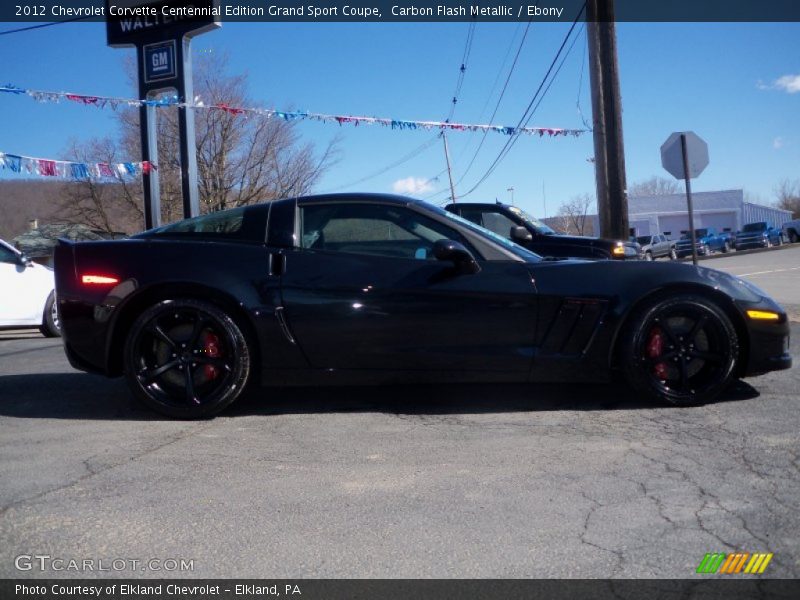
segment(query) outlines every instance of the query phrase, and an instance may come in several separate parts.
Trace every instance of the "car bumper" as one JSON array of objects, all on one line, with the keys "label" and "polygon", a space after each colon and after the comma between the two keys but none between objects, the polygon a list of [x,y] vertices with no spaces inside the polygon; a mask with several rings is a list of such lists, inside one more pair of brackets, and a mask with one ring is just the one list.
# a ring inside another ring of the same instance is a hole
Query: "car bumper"
[{"label": "car bumper", "polygon": [[[754,376],[773,371],[789,369],[794,364],[789,350],[790,344],[790,327],[788,317],[779,305],[766,298],[762,304],[742,306],[746,321],[749,337],[747,348],[747,363],[743,372],[743,376]],[[778,313],[781,317],[776,321],[761,321],[749,319],[746,315],[747,309],[765,310]]]},{"label": "car bumper", "polygon": [[765,239],[759,239],[755,240],[737,241],[735,245],[736,251],[740,250],[752,248],[762,248],[768,246],[768,241]]}]

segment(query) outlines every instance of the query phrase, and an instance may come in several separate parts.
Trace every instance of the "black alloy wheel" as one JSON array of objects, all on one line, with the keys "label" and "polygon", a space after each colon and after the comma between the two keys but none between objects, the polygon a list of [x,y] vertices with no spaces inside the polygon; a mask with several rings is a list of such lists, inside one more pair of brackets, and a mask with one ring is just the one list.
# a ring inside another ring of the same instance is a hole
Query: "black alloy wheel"
[{"label": "black alloy wheel", "polygon": [[250,355],[246,339],[233,319],[218,307],[208,302],[192,299],[165,300],[149,308],[134,322],[126,340],[124,352],[124,369],[127,382],[135,396],[151,408],[167,416],[190,419],[211,416],[220,412],[238,398],[246,386],[250,371]]},{"label": "black alloy wheel", "polygon": [[622,342],[622,368],[630,385],[637,391],[670,403],[683,406],[708,402],[725,390],[735,377],[739,348],[736,331],[726,313],[712,301],[701,296],[682,294],[652,304],[637,312]]}]

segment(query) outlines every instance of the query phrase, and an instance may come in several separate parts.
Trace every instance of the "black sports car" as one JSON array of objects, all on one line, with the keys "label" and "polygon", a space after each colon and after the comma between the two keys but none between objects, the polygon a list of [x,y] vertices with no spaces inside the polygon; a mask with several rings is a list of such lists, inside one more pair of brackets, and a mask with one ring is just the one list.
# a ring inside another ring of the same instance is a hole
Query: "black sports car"
[{"label": "black sports car", "polygon": [[134,394],[152,408],[170,416],[193,418],[216,414],[233,402],[249,382],[271,385],[461,381],[607,381],[618,370],[638,392],[680,405],[709,401],[734,379],[791,367],[788,320],[782,308],[752,284],[719,271],[677,263],[546,260],[469,221],[423,202],[397,196],[349,194],[294,198],[218,212],[147,231],[126,240],[73,243],[62,240],[56,250],[56,288],[66,354],[77,369],[124,377]]}]

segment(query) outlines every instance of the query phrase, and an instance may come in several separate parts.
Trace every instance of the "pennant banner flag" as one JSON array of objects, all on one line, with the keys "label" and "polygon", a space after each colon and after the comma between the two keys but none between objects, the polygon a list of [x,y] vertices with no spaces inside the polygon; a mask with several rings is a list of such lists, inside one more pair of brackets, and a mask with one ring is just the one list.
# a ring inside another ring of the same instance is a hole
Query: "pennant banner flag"
[{"label": "pennant banner flag", "polygon": [[77,179],[112,179],[119,180],[137,177],[142,174],[147,174],[154,170],[157,170],[157,166],[147,161],[139,162],[108,163],[104,162],[94,163],[86,163],[38,158],[0,152],[0,169],[7,169],[17,173],[23,172],[44,177],[55,177]]},{"label": "pennant banner flag", "polygon": [[167,96],[156,99],[141,100],[126,98],[95,96],[80,94],[23,89],[10,84],[0,85],[0,92],[16,95],[26,95],[40,102],[58,102],[66,100],[88,106],[103,108],[109,107],[115,110],[120,106],[135,107],[145,106],[162,107],[178,107],[196,110],[219,110],[237,117],[247,118],[251,116],[267,118],[278,118],[287,121],[301,120],[305,119],[342,125],[349,124],[356,126],[362,124],[383,126],[395,130],[438,130],[480,132],[490,131],[509,136],[513,136],[522,134],[554,137],[559,136],[569,136],[578,137],[588,130],[541,127],[517,127],[483,124],[452,123],[448,121],[405,120],[364,116],[334,115],[301,111],[282,111],[271,109],[236,107],[221,102],[207,106],[197,100],[193,103],[181,102],[177,96]]}]

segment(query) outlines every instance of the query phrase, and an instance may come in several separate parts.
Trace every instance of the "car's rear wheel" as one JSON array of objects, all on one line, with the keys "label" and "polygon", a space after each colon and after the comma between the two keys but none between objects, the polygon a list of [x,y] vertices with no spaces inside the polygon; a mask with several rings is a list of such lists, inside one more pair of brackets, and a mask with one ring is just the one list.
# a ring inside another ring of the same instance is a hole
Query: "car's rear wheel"
[{"label": "car's rear wheel", "polygon": [[725,390],[735,377],[739,348],[737,333],[729,318],[722,309],[710,300],[703,297],[687,294],[680,294],[645,306],[632,316],[632,327],[626,327],[621,346],[621,364],[627,380],[635,390],[648,396],[681,406],[708,402]]},{"label": "car's rear wheel", "polygon": [[800,239],[797,234],[794,230],[790,230],[789,233],[789,241],[792,243],[797,243]]},{"label": "car's rear wheel", "polygon": [[149,407],[167,416],[190,419],[211,416],[220,412],[237,399],[246,386],[250,371],[250,354],[246,339],[236,322],[220,308],[208,302],[191,299],[165,300],[149,308],[133,323],[126,340],[124,351],[124,369],[126,380],[134,395]]},{"label": "car's rear wheel", "polygon": [[60,337],[61,333],[60,326],[60,322],[57,310],[57,305],[54,291],[51,291],[47,299],[43,313],[42,323],[39,329],[45,337]]}]

